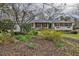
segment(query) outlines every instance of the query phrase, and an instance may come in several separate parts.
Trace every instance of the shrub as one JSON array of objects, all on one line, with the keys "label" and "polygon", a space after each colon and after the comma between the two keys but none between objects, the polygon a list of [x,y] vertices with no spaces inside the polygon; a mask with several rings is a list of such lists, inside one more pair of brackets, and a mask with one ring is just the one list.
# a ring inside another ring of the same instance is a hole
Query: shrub
[{"label": "shrub", "polygon": [[36,46],[32,43],[31,43],[26,46],[30,49],[34,49],[35,47]]},{"label": "shrub", "polygon": [[4,19],[0,21],[0,30],[3,31],[12,30],[14,28],[14,24],[13,21],[12,21],[9,19]]},{"label": "shrub", "polygon": [[11,36],[11,34],[10,33],[2,32],[0,34],[0,44],[4,44],[5,46],[5,44],[14,43],[15,42],[15,38]]},{"label": "shrub", "polygon": [[32,36],[30,35],[18,35],[17,34],[16,39],[20,41],[25,42],[32,38]]},{"label": "shrub", "polygon": [[31,24],[29,23],[23,23],[21,27],[22,27],[23,31],[23,32],[27,32],[31,31]]},{"label": "shrub", "polygon": [[58,31],[52,30],[43,30],[42,29],[41,34],[40,36],[44,39],[48,40],[52,40],[54,44],[55,42],[55,45],[59,45],[63,40],[62,35],[63,33]]},{"label": "shrub", "polygon": [[40,34],[44,39],[48,40],[52,40],[53,36],[52,37],[53,34],[54,33],[49,30],[42,30]]},{"label": "shrub", "polygon": [[64,48],[65,45],[64,42],[61,42],[57,44],[56,45],[57,48],[62,48],[60,49]]},{"label": "shrub", "polygon": [[52,36],[53,36],[54,41],[53,39],[54,42],[58,42],[62,41],[62,37],[63,33],[62,32],[58,32],[54,31]]},{"label": "shrub", "polygon": [[28,33],[28,34],[36,36],[38,33],[38,31],[33,29]]}]

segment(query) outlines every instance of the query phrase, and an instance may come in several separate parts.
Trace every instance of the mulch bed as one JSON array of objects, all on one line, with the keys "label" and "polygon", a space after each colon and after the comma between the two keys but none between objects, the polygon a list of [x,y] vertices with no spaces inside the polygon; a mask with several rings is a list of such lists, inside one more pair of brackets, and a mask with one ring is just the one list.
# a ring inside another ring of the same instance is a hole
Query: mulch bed
[{"label": "mulch bed", "polygon": [[[0,56],[60,56],[67,55],[69,55],[64,53],[66,52],[70,52],[66,49],[59,49],[55,48],[54,43],[53,45],[52,41],[45,40],[38,38],[34,38],[32,39],[27,42],[19,42],[6,45],[0,45]],[[30,49],[26,46],[30,43],[34,43],[33,44],[37,46],[33,49]],[[73,53],[73,55],[74,55],[74,54]]]}]

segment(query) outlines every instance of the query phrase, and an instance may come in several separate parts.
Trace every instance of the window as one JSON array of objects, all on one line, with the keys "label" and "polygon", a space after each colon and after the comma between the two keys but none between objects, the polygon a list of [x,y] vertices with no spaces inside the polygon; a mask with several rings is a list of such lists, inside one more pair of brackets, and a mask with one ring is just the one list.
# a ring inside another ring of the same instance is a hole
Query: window
[{"label": "window", "polygon": [[68,23],[65,23],[65,26],[69,26]]},{"label": "window", "polygon": [[65,27],[66,25],[69,29],[72,25],[72,23],[65,23]]},{"label": "window", "polygon": [[55,23],[54,26],[57,28],[59,28],[59,23]]},{"label": "window", "polygon": [[35,23],[35,27],[41,27],[41,23]]},{"label": "window", "polygon": [[65,26],[72,26],[72,23],[65,23]]},{"label": "window", "polygon": [[47,23],[42,23],[42,27],[47,27]]},{"label": "window", "polygon": [[55,26],[59,26],[59,24],[57,23],[54,24]]},{"label": "window", "polygon": [[64,26],[64,23],[60,23],[60,26]]}]

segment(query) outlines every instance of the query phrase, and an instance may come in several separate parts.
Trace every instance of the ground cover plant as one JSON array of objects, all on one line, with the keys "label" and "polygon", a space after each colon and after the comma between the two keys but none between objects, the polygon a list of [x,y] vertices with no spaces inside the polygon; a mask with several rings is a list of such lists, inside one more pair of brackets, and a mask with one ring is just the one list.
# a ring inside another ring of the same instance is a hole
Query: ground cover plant
[{"label": "ground cover plant", "polygon": [[38,31],[33,29],[33,30],[28,31],[27,33],[23,35],[24,34],[21,34],[15,35],[16,39],[20,41],[25,42],[29,40],[33,37],[37,35],[38,33]]},{"label": "ground cover plant", "polygon": [[32,35],[16,35],[16,39],[20,41],[25,42],[32,38]]},{"label": "ground cover plant", "polygon": [[0,34],[0,44],[1,44],[5,45],[10,43],[14,43],[16,39],[15,37],[10,34],[12,33],[2,32]]}]

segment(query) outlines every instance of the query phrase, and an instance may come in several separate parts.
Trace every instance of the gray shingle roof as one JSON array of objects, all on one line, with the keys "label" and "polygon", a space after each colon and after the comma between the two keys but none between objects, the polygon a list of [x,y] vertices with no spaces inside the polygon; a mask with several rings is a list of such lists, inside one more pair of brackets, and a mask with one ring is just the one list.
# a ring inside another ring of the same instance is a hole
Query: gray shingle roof
[{"label": "gray shingle roof", "polygon": [[32,20],[31,23],[36,22],[45,22],[52,23],[54,21],[52,20],[44,20],[40,19],[42,20]]},{"label": "gray shingle roof", "polygon": [[[79,16],[77,15],[58,15],[58,16],[51,20],[47,20],[46,18],[46,20],[42,19],[36,20],[32,20],[31,23],[36,22],[41,22],[39,23],[43,22],[47,22],[49,23],[56,22],[60,22],[61,18],[60,20],[60,16],[64,16],[65,18],[68,17],[69,17],[71,22],[76,18],[77,19],[79,19]],[[69,20],[69,19],[68,18],[68,20]]]}]

